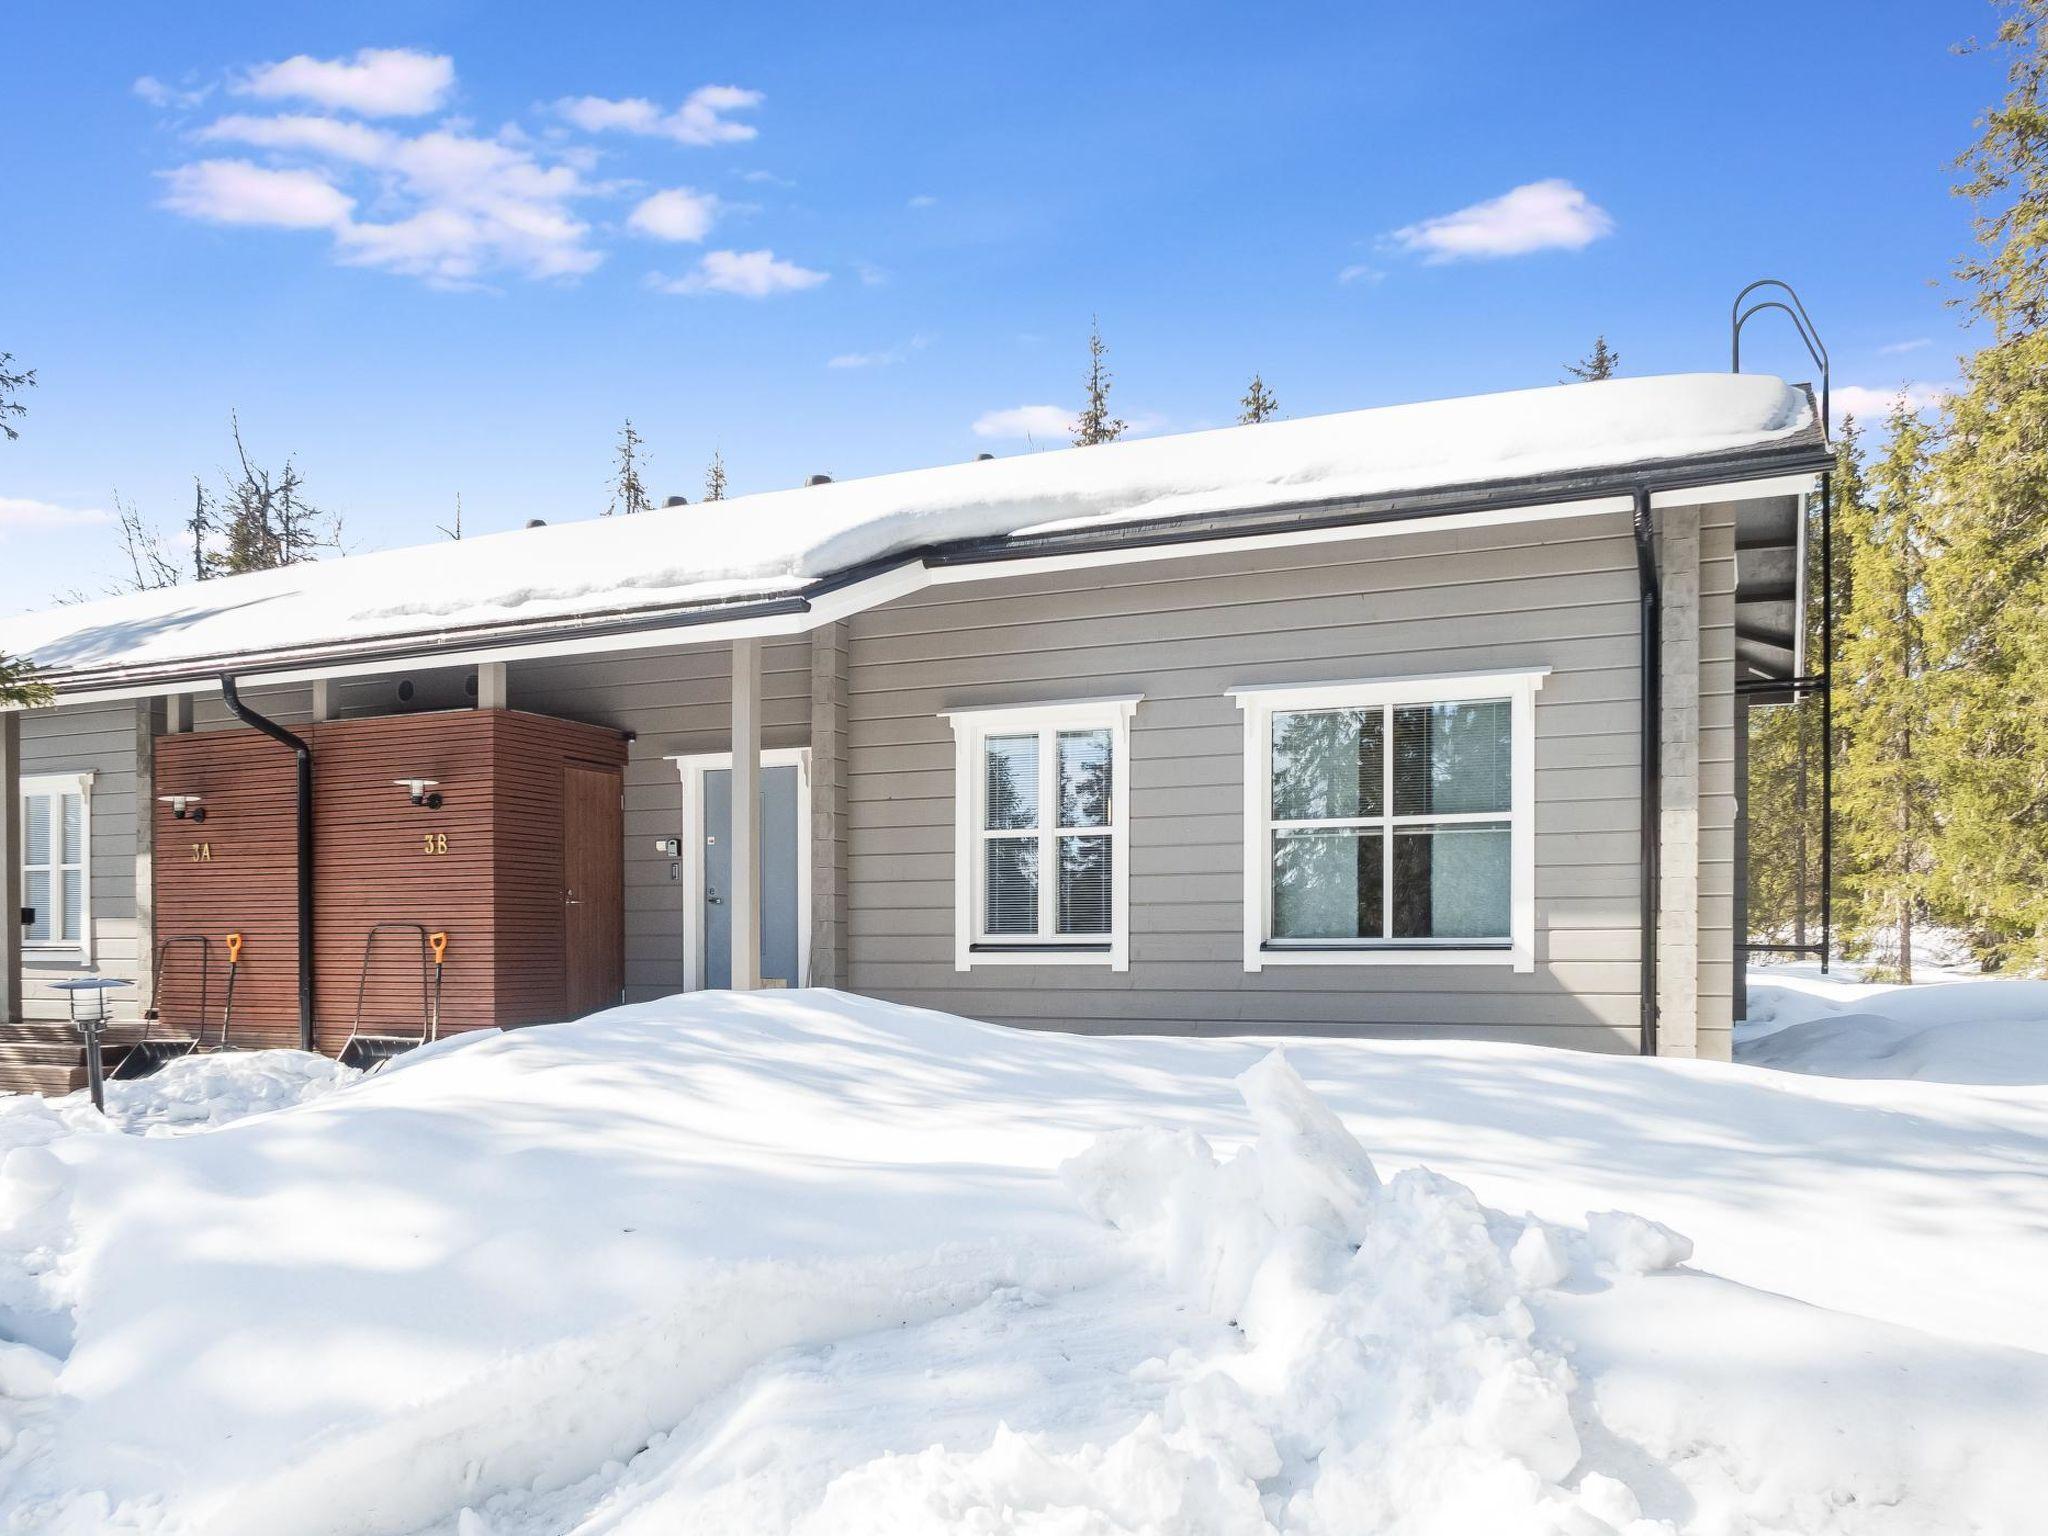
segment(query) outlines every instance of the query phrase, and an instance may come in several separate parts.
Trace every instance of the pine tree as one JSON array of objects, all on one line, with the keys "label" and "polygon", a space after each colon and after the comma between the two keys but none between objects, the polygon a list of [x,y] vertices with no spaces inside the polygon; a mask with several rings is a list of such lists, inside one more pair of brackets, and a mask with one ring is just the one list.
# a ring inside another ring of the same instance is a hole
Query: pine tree
[{"label": "pine tree", "polygon": [[705,480],[705,501],[720,501],[725,499],[727,484],[727,475],[722,459],[722,455],[718,450],[714,450],[714,456],[707,469]]},{"label": "pine tree", "polygon": [[611,503],[606,507],[604,515],[631,515],[647,510],[651,505],[640,476],[640,466],[644,459],[644,440],[637,432],[630,419],[626,418],[619,433]]},{"label": "pine tree", "polygon": [[2048,0],[2019,0],[1999,27],[1995,44],[2007,54],[2009,93],[1979,121],[1980,138],[1959,161],[1960,191],[1976,202],[1976,252],[1958,263],[1956,275],[1973,289],[1966,308],[1990,330],[1989,342],[1963,363],[1963,389],[1949,403],[1949,426],[1939,464],[1939,557],[1929,564],[1929,633],[1940,664],[1933,683],[1943,774],[1938,893],[1972,935],[1983,964],[2048,973],[2048,514],[2048,389],[2048,66]]},{"label": "pine tree", "polygon": [[282,567],[317,559],[323,551],[340,549],[340,519],[306,500],[304,479],[289,456],[276,473],[253,461],[241,436],[237,417],[231,413],[231,429],[237,457],[237,470],[225,477],[225,492],[215,520],[221,548],[206,553],[210,574],[235,574]]},{"label": "pine tree", "polygon": [[1620,360],[1619,354],[1610,349],[1603,334],[1597,336],[1594,350],[1578,362],[1566,364],[1567,382],[1575,381],[1590,382],[1607,380],[1615,376]]},{"label": "pine tree", "polygon": [[21,391],[36,386],[36,372],[32,369],[14,372],[14,359],[12,353],[0,352],[0,434],[10,441],[18,439],[19,431],[9,423],[9,418],[18,418],[26,414],[26,407],[19,402],[18,396]]},{"label": "pine tree", "polygon": [[1847,547],[1855,604],[1838,646],[1839,688],[1834,709],[1843,734],[1836,771],[1839,830],[1847,858],[1839,876],[1845,898],[1842,914],[1845,940],[1876,955],[1881,970],[1908,984],[1912,979],[1911,937],[1931,891],[1938,761],[1930,706],[1926,576],[1930,534],[1930,432],[1902,397],[1887,418],[1888,445],[1870,469],[1868,509],[1845,506],[1836,513]]},{"label": "pine tree", "polygon": [[1127,429],[1127,423],[1110,415],[1108,400],[1113,378],[1105,364],[1106,348],[1100,333],[1099,319],[1092,318],[1089,348],[1090,362],[1086,383],[1087,404],[1077,419],[1072,440],[1077,447],[1113,442]]},{"label": "pine tree", "polygon": [[1277,414],[1277,401],[1264,385],[1261,375],[1255,372],[1246,393],[1241,399],[1241,413],[1238,419],[1241,424],[1257,424],[1272,418]]}]

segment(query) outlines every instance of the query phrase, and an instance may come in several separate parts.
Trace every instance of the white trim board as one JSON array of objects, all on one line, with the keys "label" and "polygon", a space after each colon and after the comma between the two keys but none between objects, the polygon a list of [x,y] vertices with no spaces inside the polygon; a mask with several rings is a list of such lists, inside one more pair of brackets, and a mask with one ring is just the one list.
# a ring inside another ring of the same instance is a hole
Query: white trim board
[{"label": "white trim board", "polygon": [[[683,948],[685,991],[705,989],[703,894],[705,875],[703,773],[707,770],[733,768],[732,752],[669,755],[666,760],[676,765],[681,785],[682,830],[680,857],[684,902]],[[808,986],[812,944],[811,869],[812,785],[810,747],[762,749],[760,766],[795,766],[798,771],[797,898],[798,986]]]}]

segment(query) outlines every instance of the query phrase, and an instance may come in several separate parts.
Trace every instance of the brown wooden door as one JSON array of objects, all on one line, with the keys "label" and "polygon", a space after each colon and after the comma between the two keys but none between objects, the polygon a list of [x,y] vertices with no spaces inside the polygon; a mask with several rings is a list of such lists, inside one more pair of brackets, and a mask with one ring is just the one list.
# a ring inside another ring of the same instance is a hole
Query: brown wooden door
[{"label": "brown wooden door", "polygon": [[623,834],[620,772],[616,769],[564,766],[563,860],[566,1013],[572,1018],[617,1004],[623,982]]}]

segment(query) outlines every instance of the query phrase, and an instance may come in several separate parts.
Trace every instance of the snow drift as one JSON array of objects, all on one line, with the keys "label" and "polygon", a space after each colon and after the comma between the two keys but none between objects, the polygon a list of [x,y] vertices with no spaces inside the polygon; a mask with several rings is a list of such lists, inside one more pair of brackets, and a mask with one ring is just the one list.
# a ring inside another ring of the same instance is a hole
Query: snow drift
[{"label": "snow drift", "polygon": [[[31,1297],[65,1325],[0,1351],[0,1513],[22,1532],[411,1532],[472,1536],[720,1531],[1542,1532],[1998,1530],[2030,1506],[2030,1427],[2048,1407],[2048,1359],[2020,1347],[1958,1344],[1964,1322],[2014,1337],[2039,1320],[2023,1280],[2040,1269],[2048,1113],[2012,1094],[1940,1120],[1902,1114],[1879,1085],[1494,1047],[1098,1039],[1018,1033],[833,993],[682,997],[548,1028],[471,1039],[297,1105],[178,1135],[65,1130],[63,1105],[0,1163],[0,1328],[13,1335]],[[1928,1274],[1897,1307],[1946,1327],[1923,1333],[1841,1310],[1844,1295],[1884,1299]],[[1795,1169],[1840,1225],[1815,1231],[1781,1219]],[[1786,1153],[1794,1125],[1844,1151],[1802,1167]],[[1796,1303],[1721,1277],[1775,1278]]]}]

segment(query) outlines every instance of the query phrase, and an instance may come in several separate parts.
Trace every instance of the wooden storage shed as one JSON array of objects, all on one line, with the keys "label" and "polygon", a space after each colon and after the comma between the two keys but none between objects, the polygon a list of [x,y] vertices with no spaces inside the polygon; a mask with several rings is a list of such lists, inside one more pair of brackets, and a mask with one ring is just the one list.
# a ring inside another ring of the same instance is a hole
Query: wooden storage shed
[{"label": "wooden storage shed", "polygon": [[[315,1043],[332,1054],[351,1033],[369,934],[379,924],[412,924],[449,935],[440,1006],[442,1032],[571,1018],[617,1002],[623,979],[623,861],[621,787],[626,739],[613,730],[511,710],[459,710],[330,721],[297,730],[313,751]],[[233,1040],[242,1045],[295,1046],[299,1039],[295,789],[293,753],[255,730],[237,729],[157,737],[154,882],[156,941],[165,949],[155,985],[160,1030],[189,1034],[201,1015],[201,945],[212,960],[205,1000],[208,1038],[217,1032],[225,998],[228,933],[243,935],[233,1006]],[[363,988],[365,1029],[411,1034],[421,1026],[423,978],[417,932],[391,928],[376,937]],[[424,804],[401,781],[432,781]]]}]

